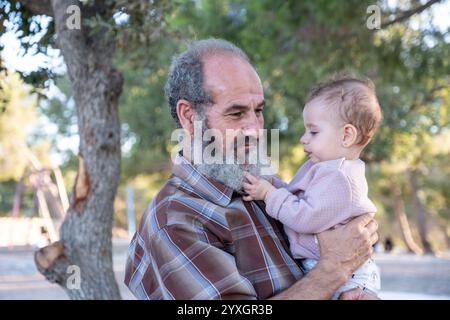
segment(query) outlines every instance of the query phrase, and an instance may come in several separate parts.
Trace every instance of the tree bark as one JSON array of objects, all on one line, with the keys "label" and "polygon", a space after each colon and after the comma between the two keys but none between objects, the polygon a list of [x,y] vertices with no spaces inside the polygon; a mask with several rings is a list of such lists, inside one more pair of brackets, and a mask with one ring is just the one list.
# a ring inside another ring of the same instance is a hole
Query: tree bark
[{"label": "tree bark", "polygon": [[408,219],[404,210],[404,204],[400,187],[396,182],[392,182],[392,188],[394,200],[394,210],[396,218],[398,221],[400,226],[402,237],[407,248],[409,252],[422,255],[423,251],[417,244],[413,239]]},{"label": "tree bark", "polygon": [[[38,251],[34,257],[39,270],[51,281],[59,284],[64,288],[71,299],[120,299],[120,295],[113,271],[112,258],[112,225],[114,209],[113,205],[120,173],[120,125],[118,117],[118,100],[121,93],[123,80],[121,73],[112,66],[112,58],[114,50],[114,38],[103,29],[94,33],[82,24],[81,30],[67,28],[66,21],[69,15],[66,11],[70,5],[81,6],[81,20],[92,13],[93,9],[104,18],[109,18],[113,12],[102,1],[96,1],[91,8],[82,7],[80,1],[68,0],[51,0],[52,14],[55,20],[56,42],[63,55],[71,82],[77,111],[78,130],[80,138],[79,155],[79,169],[71,199],[71,203],[60,231],[60,241]],[[80,271],[80,289],[74,289],[67,285],[72,274],[68,273],[68,266],[76,265]]]},{"label": "tree bark", "polygon": [[431,245],[428,239],[427,229],[426,212],[419,197],[419,189],[417,181],[417,173],[414,169],[409,172],[409,180],[411,185],[414,207],[418,221],[419,233],[424,251],[426,253],[433,253]]},{"label": "tree bark", "polygon": [[446,243],[446,249],[447,251],[450,247],[450,237],[447,231],[447,227],[443,226],[441,226],[442,230],[442,231],[444,234],[445,239]]}]

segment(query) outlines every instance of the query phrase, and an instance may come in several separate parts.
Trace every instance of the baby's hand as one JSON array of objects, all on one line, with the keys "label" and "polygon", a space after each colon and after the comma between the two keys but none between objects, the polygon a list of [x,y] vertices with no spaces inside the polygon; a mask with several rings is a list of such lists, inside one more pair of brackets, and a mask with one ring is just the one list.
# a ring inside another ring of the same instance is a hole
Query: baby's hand
[{"label": "baby's hand", "polygon": [[243,200],[247,201],[260,200],[265,200],[269,193],[276,189],[272,184],[265,180],[261,178],[256,177],[247,172],[244,172],[244,176],[249,182],[243,182],[243,189],[247,195],[243,196]]}]

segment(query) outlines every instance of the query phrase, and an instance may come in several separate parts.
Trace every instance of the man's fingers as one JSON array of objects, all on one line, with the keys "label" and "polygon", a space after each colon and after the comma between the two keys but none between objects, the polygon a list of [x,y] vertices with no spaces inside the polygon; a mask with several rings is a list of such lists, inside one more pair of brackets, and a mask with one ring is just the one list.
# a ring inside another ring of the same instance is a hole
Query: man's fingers
[{"label": "man's fingers", "polygon": [[339,296],[339,300],[379,300],[379,298],[374,294],[365,290],[359,288],[355,288],[348,291],[344,292]]},{"label": "man's fingers", "polygon": [[378,233],[375,233],[371,235],[370,239],[371,245],[374,245],[378,242],[379,238]]},{"label": "man's fingers", "polygon": [[363,215],[358,217],[354,219],[351,223],[353,223],[359,226],[360,230],[368,225],[373,219],[373,215],[370,213]]},{"label": "man's fingers", "polygon": [[356,218],[349,223],[353,225],[353,227],[357,226],[357,229],[354,229],[354,231],[358,230],[358,232],[362,234],[365,240],[366,244],[371,246],[375,244],[378,240],[378,233],[377,235],[378,224],[373,218],[372,214],[366,214],[364,215]]},{"label": "man's fingers", "polygon": [[359,299],[360,300],[381,300],[376,294],[372,293],[370,293],[366,290],[365,289]]},{"label": "man's fingers", "polygon": [[371,235],[375,234],[378,228],[378,223],[374,220],[370,221],[366,226],[366,227],[368,231],[369,235]]},{"label": "man's fingers", "polygon": [[344,292],[339,296],[339,300],[359,300],[362,294],[363,294],[363,290],[359,288],[355,288],[348,291]]},{"label": "man's fingers", "polygon": [[253,198],[250,196],[243,196],[243,200],[246,201],[253,201]]}]

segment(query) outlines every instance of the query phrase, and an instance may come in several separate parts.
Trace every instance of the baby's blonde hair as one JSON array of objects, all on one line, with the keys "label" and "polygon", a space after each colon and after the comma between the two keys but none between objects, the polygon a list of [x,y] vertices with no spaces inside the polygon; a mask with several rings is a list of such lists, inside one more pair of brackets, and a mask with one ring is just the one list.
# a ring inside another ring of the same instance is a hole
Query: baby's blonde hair
[{"label": "baby's blonde hair", "polygon": [[352,124],[358,131],[357,145],[365,146],[370,141],[382,122],[382,112],[376,96],[375,86],[369,78],[365,77],[360,77],[350,73],[342,72],[334,75],[313,87],[309,93],[308,102],[320,97],[333,108],[336,108],[341,119],[346,123]]}]

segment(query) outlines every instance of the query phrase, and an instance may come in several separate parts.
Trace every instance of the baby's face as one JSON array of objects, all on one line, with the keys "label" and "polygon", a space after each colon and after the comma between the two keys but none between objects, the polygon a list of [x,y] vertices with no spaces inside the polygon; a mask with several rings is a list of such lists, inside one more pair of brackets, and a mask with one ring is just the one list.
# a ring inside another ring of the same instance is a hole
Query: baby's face
[{"label": "baby's face", "polygon": [[317,163],[323,161],[332,160],[348,156],[349,149],[343,146],[344,124],[337,114],[325,106],[325,102],[319,97],[318,97],[307,103],[304,109],[303,114],[305,128],[305,132],[300,141],[304,146],[304,150],[313,162]]}]

